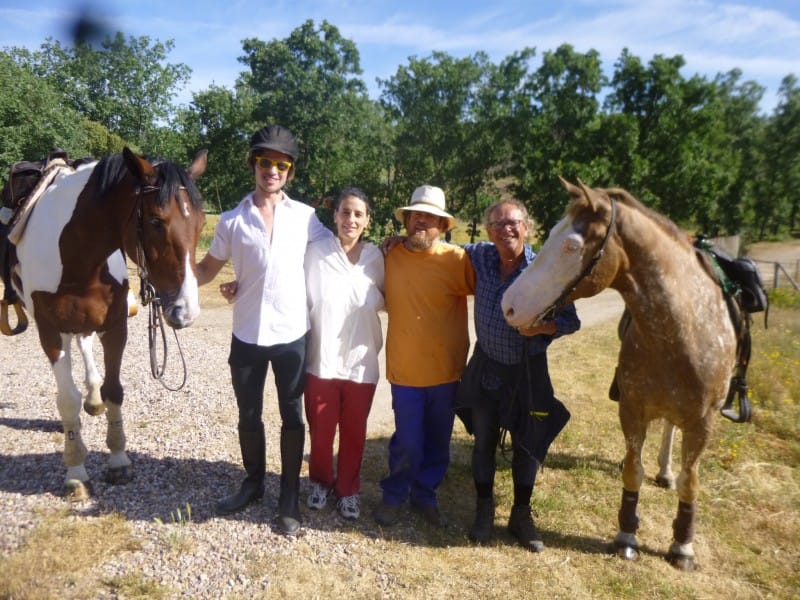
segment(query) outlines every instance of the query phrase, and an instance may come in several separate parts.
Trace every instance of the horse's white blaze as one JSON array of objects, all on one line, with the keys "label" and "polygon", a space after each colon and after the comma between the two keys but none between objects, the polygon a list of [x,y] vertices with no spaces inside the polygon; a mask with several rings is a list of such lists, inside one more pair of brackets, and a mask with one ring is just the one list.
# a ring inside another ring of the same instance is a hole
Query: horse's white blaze
[{"label": "horse's white blaze", "polygon": [[165,309],[169,314],[172,323],[177,327],[186,327],[192,324],[199,315],[200,311],[199,296],[199,285],[192,269],[190,253],[188,251],[185,257],[184,272],[185,274],[183,283],[179,292],[173,303]]},{"label": "horse's white blaze", "polygon": [[[573,229],[571,221],[566,216],[551,229],[549,236],[531,264],[512,284],[505,293],[502,299],[502,310],[509,324],[515,327],[526,326],[536,321],[539,317],[581,273],[584,245],[584,241],[581,235]],[[541,281],[546,281],[548,285],[542,285]]]},{"label": "horse's white blaze", "polygon": [[62,230],[72,217],[77,201],[78,196],[86,184],[94,166],[94,162],[79,169],[74,173],[57,177],[51,186],[47,189],[39,200],[26,226],[24,235],[17,247],[18,264],[15,268],[23,283],[24,290],[21,296],[28,311],[33,314],[32,292],[37,291],[56,292],[62,275],[63,267],[58,243]]},{"label": "horse's white blaze", "polygon": [[110,273],[118,283],[122,284],[126,280],[128,279],[128,272],[125,258],[120,250],[116,250],[107,258],[107,263]]}]

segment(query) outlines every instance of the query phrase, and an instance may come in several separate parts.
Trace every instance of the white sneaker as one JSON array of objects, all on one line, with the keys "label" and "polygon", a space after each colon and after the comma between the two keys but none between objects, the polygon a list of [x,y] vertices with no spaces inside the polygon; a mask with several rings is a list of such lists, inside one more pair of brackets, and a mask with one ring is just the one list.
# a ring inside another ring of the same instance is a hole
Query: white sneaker
[{"label": "white sneaker", "polygon": [[324,508],[327,503],[327,499],[330,492],[327,488],[316,482],[312,482],[312,489],[307,499],[307,506],[312,509],[317,510]]},{"label": "white sneaker", "polygon": [[350,520],[355,520],[359,518],[360,514],[360,503],[358,495],[352,495],[340,498],[337,503],[337,507],[340,514],[343,518]]}]

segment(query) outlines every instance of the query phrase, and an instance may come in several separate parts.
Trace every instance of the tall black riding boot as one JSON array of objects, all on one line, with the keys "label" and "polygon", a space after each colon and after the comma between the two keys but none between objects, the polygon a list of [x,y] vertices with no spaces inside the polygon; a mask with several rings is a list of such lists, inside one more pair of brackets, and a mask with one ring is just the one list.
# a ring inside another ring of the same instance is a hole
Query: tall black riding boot
[{"label": "tall black riding boot", "polygon": [[302,426],[300,429],[281,430],[280,446],[281,454],[281,483],[280,490],[278,523],[283,532],[288,535],[294,535],[299,531],[301,518],[299,506],[299,487],[300,471],[302,463],[305,434],[305,430]]},{"label": "tall black riding boot", "polygon": [[247,475],[238,492],[225,497],[217,503],[217,512],[221,514],[230,514],[241,510],[251,503],[260,500],[264,494],[264,482],[266,467],[266,453],[265,436],[263,427],[258,431],[245,431],[239,430],[239,440],[243,463]]}]

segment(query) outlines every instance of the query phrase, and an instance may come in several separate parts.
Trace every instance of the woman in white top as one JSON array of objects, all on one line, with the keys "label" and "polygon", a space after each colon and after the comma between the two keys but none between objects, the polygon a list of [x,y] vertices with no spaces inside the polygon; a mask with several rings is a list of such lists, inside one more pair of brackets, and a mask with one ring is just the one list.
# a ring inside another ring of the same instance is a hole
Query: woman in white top
[{"label": "woman in white top", "polygon": [[238,431],[243,463],[247,475],[238,492],[225,497],[216,506],[220,514],[234,513],[263,497],[266,466],[265,432],[262,418],[264,389],[269,363],[273,368],[282,423],[280,440],[281,472],[278,523],[284,534],[294,534],[300,529],[299,480],[305,436],[302,402],[305,373],[306,339],[308,320],[303,260],[308,242],[334,237],[317,218],[313,208],[290,198],[282,189],[294,176],[294,164],[299,154],[296,140],[289,130],[278,125],[268,125],[252,135],[248,162],[254,174],[255,189],[234,208],[222,214],[209,251],[197,266],[198,280],[201,285],[212,280],[228,260],[232,260],[237,281],[221,285],[221,291],[228,299],[235,297],[232,338],[229,359],[233,389],[239,410]]},{"label": "woman in white top", "polygon": [[[362,240],[362,235],[370,220],[371,206],[366,194],[358,188],[347,188],[340,193],[334,203],[334,219],[338,237],[316,241],[308,246],[305,258],[306,288],[311,327],[308,343],[305,407],[311,441],[309,472],[313,487],[306,503],[310,508],[319,509],[325,506],[331,492],[337,499],[337,508],[344,518],[357,519],[359,515],[360,468],[365,445],[367,421],[379,376],[378,354],[384,342],[378,312],[384,308],[383,286],[384,278],[383,255],[377,247]],[[339,431],[338,461],[334,473],[333,448],[337,427]]]}]

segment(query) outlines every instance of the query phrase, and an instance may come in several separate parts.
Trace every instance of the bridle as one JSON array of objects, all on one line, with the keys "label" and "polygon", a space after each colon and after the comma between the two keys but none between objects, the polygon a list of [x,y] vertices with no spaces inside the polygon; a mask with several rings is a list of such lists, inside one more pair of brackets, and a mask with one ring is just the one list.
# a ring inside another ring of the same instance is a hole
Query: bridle
[{"label": "bridle", "polygon": [[[136,198],[136,261],[140,283],[140,290],[139,294],[142,305],[149,307],[148,318],[148,338],[150,367],[153,378],[160,382],[164,388],[170,391],[179,391],[184,387],[187,377],[186,361],[175,330],[173,329],[176,344],[182,364],[183,376],[181,383],[176,387],[171,387],[164,382],[163,377],[166,367],[168,352],[166,332],[164,324],[162,303],[149,277],[146,255],[144,248],[144,234],[142,202],[142,196],[158,192],[161,186],[137,186],[134,194]],[[164,350],[160,366],[157,357],[158,353],[157,344],[159,333]]]},{"label": "bridle", "polygon": [[566,303],[566,298],[573,293],[582,280],[591,275],[597,265],[603,256],[609,239],[616,223],[617,211],[616,200],[611,196],[611,216],[609,225],[607,229],[606,234],[599,248],[591,260],[577,277],[567,286],[561,294],[542,314],[539,320],[544,321],[553,319],[556,313],[560,311]]}]

